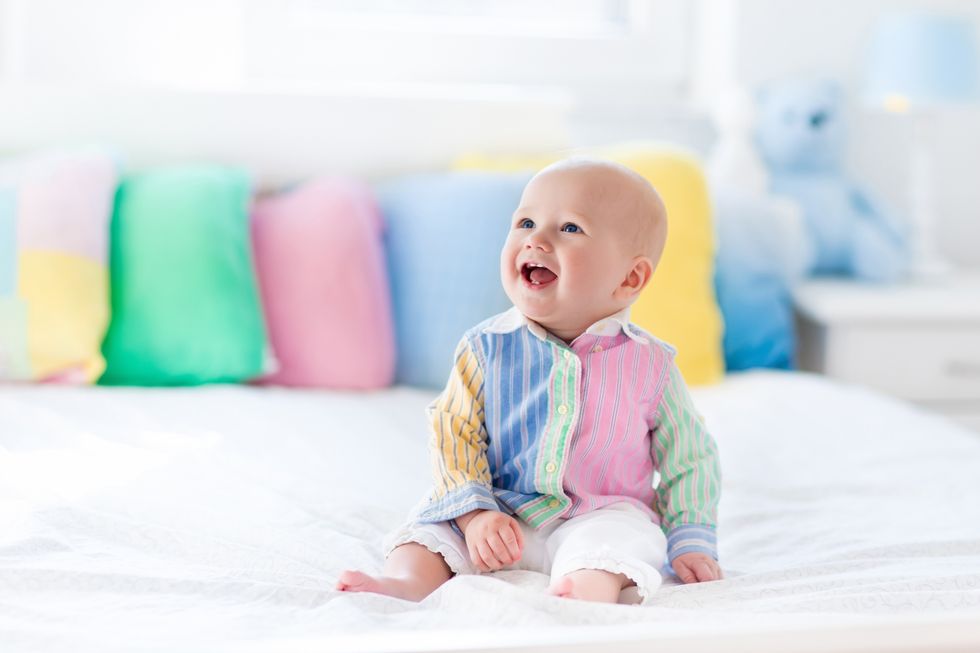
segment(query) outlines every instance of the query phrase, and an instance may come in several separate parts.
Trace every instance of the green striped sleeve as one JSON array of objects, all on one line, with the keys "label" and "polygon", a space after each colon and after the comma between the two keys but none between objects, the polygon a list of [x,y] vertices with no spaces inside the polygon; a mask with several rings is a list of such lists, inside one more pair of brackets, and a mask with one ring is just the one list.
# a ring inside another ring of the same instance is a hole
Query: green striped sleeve
[{"label": "green striped sleeve", "polygon": [[656,493],[656,506],[668,539],[668,559],[671,563],[678,555],[691,552],[703,552],[717,559],[717,551],[715,534],[721,477],[717,447],[705,426],[703,417],[697,412],[682,376],[675,364],[672,363],[658,409],[653,436],[653,452],[660,478]]}]

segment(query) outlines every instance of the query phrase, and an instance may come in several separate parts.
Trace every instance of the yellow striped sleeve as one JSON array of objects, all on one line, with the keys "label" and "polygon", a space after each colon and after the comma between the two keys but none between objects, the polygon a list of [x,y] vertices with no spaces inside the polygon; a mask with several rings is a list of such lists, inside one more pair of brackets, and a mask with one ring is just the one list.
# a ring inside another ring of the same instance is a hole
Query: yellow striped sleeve
[{"label": "yellow striped sleeve", "polygon": [[491,487],[491,474],[486,453],[488,436],[484,422],[483,389],[483,373],[477,357],[470,344],[464,339],[456,348],[455,361],[446,388],[428,408],[431,425],[430,454],[434,479],[434,491],[430,499],[430,505],[421,513],[422,521],[438,521],[450,519],[478,508],[497,509]]}]

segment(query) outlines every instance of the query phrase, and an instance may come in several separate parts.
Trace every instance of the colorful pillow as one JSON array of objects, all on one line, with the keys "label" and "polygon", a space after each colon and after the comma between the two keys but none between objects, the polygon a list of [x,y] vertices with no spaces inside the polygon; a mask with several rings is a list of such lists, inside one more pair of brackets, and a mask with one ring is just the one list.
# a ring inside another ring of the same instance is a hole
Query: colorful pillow
[{"label": "colorful pillow", "polygon": [[[631,320],[676,347],[678,365],[688,383],[703,384],[719,381],[724,371],[722,347],[723,324],[714,289],[714,238],[707,185],[699,163],[693,156],[677,148],[659,145],[631,145],[578,152],[617,161],[641,174],[656,187],[667,207],[669,226],[667,244],[653,279],[632,307]],[[456,167],[503,171],[536,170],[561,157],[491,157],[472,155],[459,160]]]},{"label": "colorful pillow", "polygon": [[111,234],[111,278],[113,319],[103,346],[108,365],[101,384],[172,385],[243,381],[260,375],[264,369],[266,337],[252,261],[248,222],[251,189],[248,177],[238,170],[207,166],[164,169],[131,176],[123,180],[117,195]]},{"label": "colorful pillow", "polygon": [[509,218],[515,210],[529,175],[468,172],[407,177],[382,186],[379,195],[387,225],[386,246],[396,331],[397,355],[396,378],[399,383],[437,388],[445,385],[457,341],[468,328],[510,306],[499,279],[499,254],[509,229]]},{"label": "colorful pillow", "polygon": [[109,224],[118,175],[114,158],[99,152],[43,154],[0,164],[0,380],[35,380],[88,383],[97,379],[106,365],[99,349],[109,321],[109,288],[107,258]]},{"label": "colorful pillow", "polygon": [[252,232],[256,266],[270,342],[278,363],[278,370],[263,381],[292,386],[358,389],[380,388],[392,383],[394,372],[394,333],[382,237],[383,227],[379,209],[368,187],[351,180],[320,178],[289,191],[258,201],[252,213]]}]

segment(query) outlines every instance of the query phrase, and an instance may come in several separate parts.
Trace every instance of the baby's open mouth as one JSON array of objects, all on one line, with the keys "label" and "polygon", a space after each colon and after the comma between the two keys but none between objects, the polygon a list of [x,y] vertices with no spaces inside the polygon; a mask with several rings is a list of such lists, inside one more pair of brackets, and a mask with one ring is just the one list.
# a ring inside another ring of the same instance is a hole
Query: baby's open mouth
[{"label": "baby's open mouth", "polygon": [[557,275],[545,266],[535,263],[524,263],[521,268],[521,274],[527,284],[533,287],[539,287],[547,285],[557,279]]}]

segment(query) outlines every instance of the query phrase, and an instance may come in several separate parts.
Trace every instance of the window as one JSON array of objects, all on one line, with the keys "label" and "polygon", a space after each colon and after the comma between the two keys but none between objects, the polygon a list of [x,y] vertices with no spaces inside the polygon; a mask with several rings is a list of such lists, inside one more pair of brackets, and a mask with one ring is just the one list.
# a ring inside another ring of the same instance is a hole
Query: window
[{"label": "window", "polygon": [[684,83],[688,69],[690,12],[684,0],[352,0],[0,0],[3,27],[0,31],[0,71],[7,80],[63,83],[76,81],[189,88],[310,88],[352,85],[363,88],[401,88],[407,92],[434,87],[444,89],[497,85],[560,89],[582,97],[649,89],[671,89]]}]

